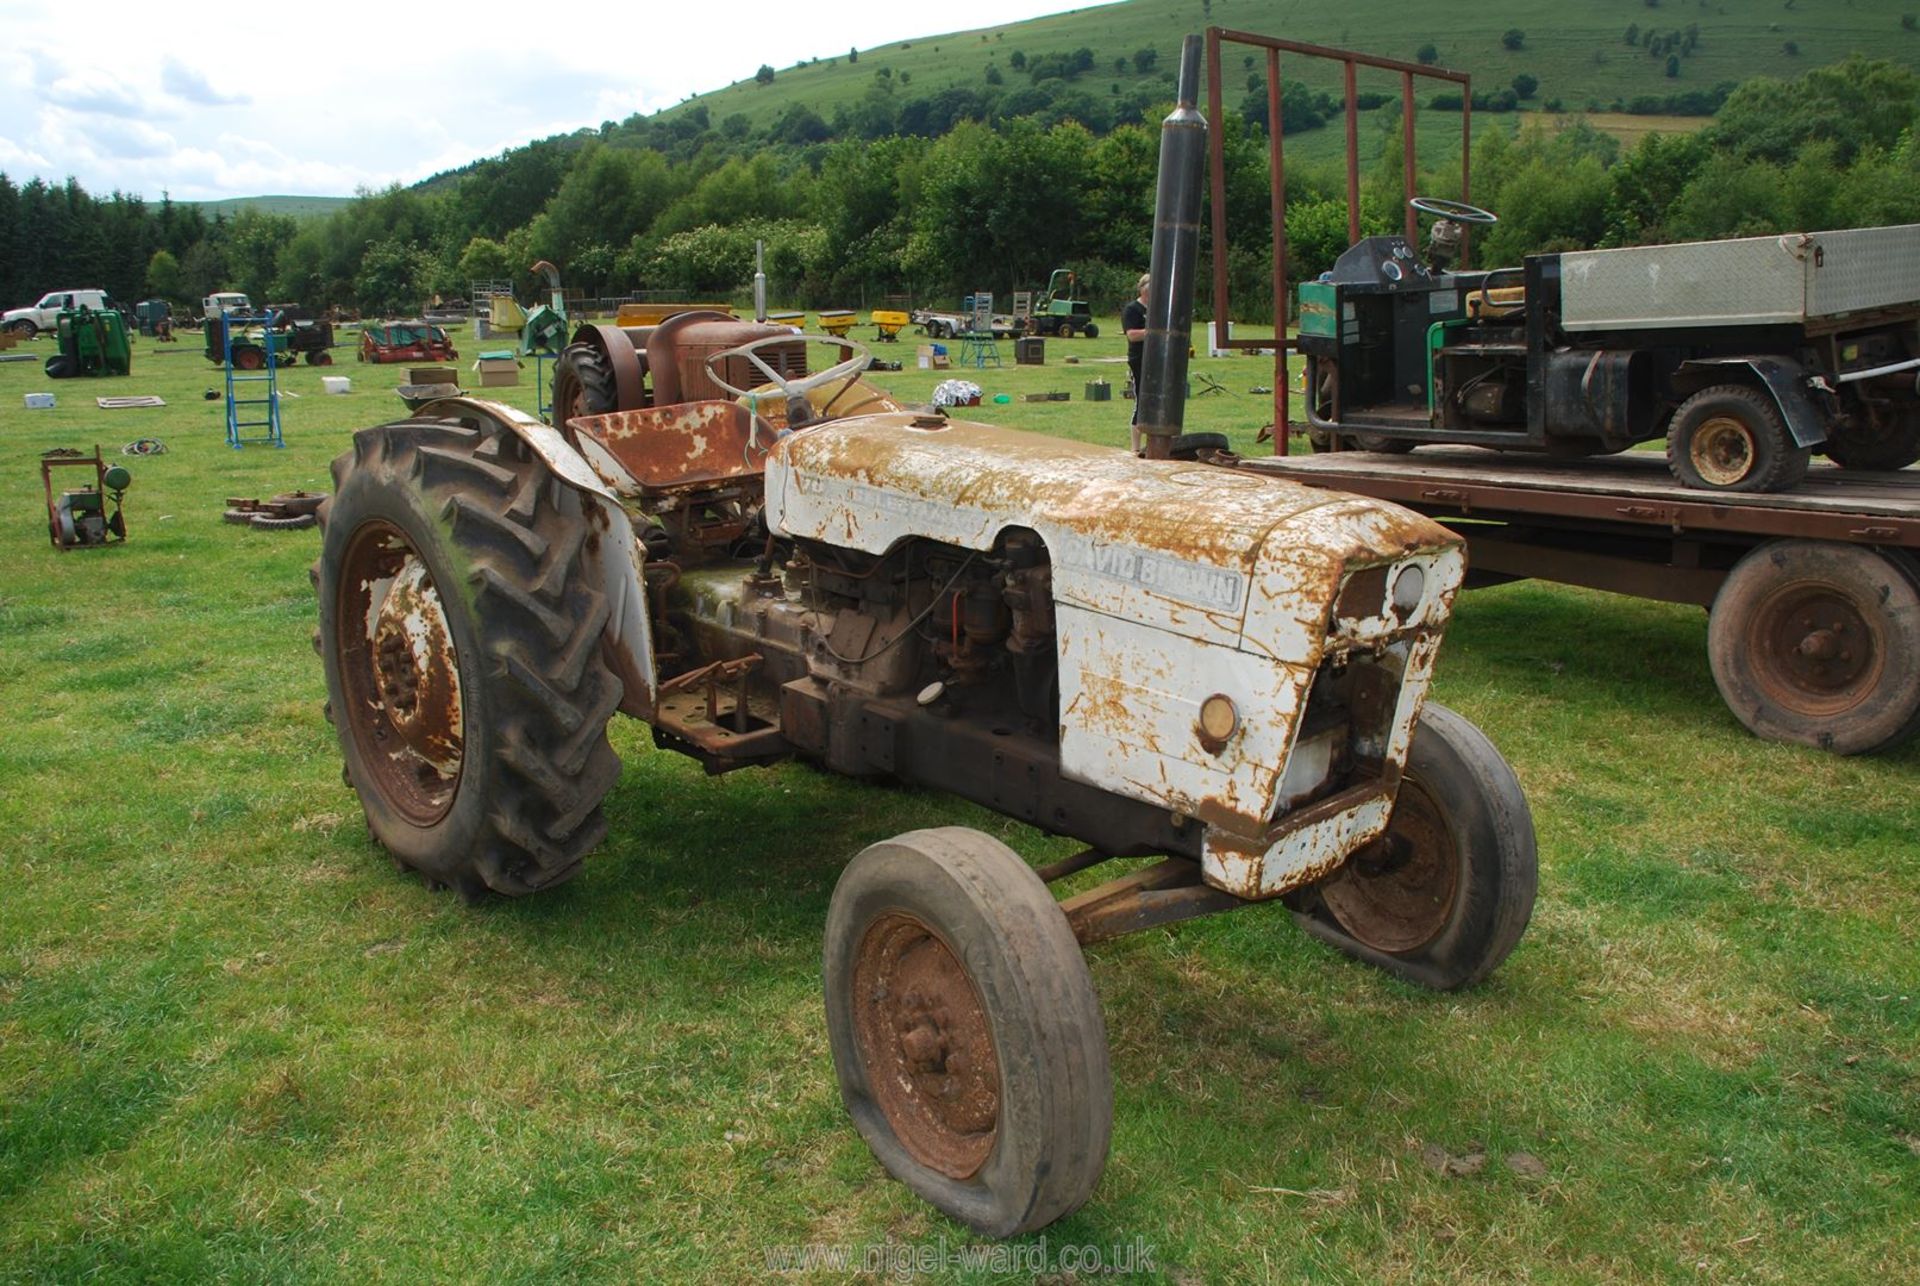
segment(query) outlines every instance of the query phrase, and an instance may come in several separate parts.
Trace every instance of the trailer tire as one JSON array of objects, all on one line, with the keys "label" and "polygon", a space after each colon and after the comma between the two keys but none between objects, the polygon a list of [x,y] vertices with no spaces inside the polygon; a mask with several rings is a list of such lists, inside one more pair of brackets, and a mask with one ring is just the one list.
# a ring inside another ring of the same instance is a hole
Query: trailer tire
[{"label": "trailer tire", "polygon": [[1671,472],[1688,488],[1746,494],[1788,490],[1806,478],[1811,450],[1795,444],[1779,411],[1768,392],[1748,385],[1724,384],[1706,388],[1690,396],[1673,414],[1667,436],[1667,456]]},{"label": "trailer tire", "polygon": [[1456,990],[1484,980],[1507,956],[1527,929],[1537,889],[1537,843],[1527,799],[1514,773],[1492,742],[1472,723],[1444,706],[1428,701],[1416,727],[1389,830],[1381,840],[1349,858],[1336,875],[1288,899],[1302,928],[1355,958],[1431,990]]},{"label": "trailer tire", "polygon": [[1729,709],[1755,736],[1811,746],[1848,756],[1893,748],[1920,730],[1920,566],[1899,552],[1829,541],[1775,540],[1750,551],[1729,574],[1715,597],[1709,620],[1708,652],[1715,683]]},{"label": "trailer tire", "polygon": [[560,481],[511,429],[467,410],[457,416],[423,417],[356,432],[352,450],[333,461],[334,493],[319,509],[323,551],[313,570],[321,624],[314,641],[324,663],[329,715],[373,836],[399,863],[471,900],[491,891],[516,897],[565,882],[607,831],[601,804],[622,770],[605,731],[623,693],[599,646],[610,606],[593,567],[586,496]]},{"label": "trailer tire", "polygon": [[995,1238],[1044,1227],[1083,1205],[1101,1176],[1111,1140],[1112,1090],[1105,1026],[1090,972],[1066,917],[1034,870],[997,839],[963,827],[913,831],[870,846],[846,866],[832,896],[824,939],[824,986],[829,1036],[843,1103],[882,1166],[943,1212]]},{"label": "trailer tire", "polygon": [[1098,339],[1099,331],[1097,324],[1089,322],[1084,326],[1084,336],[1089,339]]},{"label": "trailer tire", "polygon": [[610,367],[603,355],[590,344],[580,343],[567,346],[562,352],[554,370],[552,388],[552,406],[556,427],[563,429],[569,420],[576,417],[606,414],[619,409],[615,380]]}]

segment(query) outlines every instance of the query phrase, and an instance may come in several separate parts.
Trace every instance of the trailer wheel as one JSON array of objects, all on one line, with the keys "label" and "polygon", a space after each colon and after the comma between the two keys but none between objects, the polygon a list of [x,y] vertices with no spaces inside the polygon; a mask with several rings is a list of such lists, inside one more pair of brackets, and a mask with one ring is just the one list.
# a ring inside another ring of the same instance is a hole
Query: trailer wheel
[{"label": "trailer wheel", "polygon": [[1920,460],[1920,414],[1893,415],[1889,413],[1850,420],[1830,437],[1821,449],[1836,464],[1846,469],[1879,471],[1903,469]]},{"label": "trailer wheel", "polygon": [[1089,322],[1085,325],[1083,333],[1087,339],[1097,339],[1099,332],[1098,327],[1096,323]]},{"label": "trailer wheel", "polygon": [[514,433],[485,416],[469,412],[457,418],[421,418],[360,431],[333,465],[335,492],[319,509],[324,545],[313,571],[321,618],[316,640],[349,783],[357,790],[373,836],[398,862],[466,895],[530,893],[568,879],[607,830],[600,804],[621,771],[604,731],[623,694],[598,645],[610,609],[591,562],[585,497],[559,481]]},{"label": "trailer wheel", "polygon": [[1731,712],[1756,736],[1812,746],[1840,754],[1861,754],[1891,748],[1920,731],[1920,567],[1898,553],[1829,541],[1775,540],[1748,553],[1723,582],[1711,609],[1708,634],[1709,659],[1715,682]]},{"label": "trailer wheel", "polygon": [[1765,392],[1747,385],[1727,384],[1700,390],[1681,404],[1672,417],[1667,437],[1667,455],[1671,471],[1686,486],[1700,489],[1750,493],[1788,490],[1804,479],[1810,462],[1810,449],[1796,446],[1776,406]]},{"label": "trailer wheel", "polygon": [[1429,701],[1417,724],[1389,828],[1383,838],[1348,859],[1337,874],[1290,902],[1302,927],[1348,954],[1426,988],[1452,991],[1481,981],[1508,956],[1528,925],[1537,887],[1537,851],[1534,827],[1524,792],[1507,762],[1479,728],[1448,708]]},{"label": "trailer wheel", "polygon": [[1090,973],[1065,916],[1033,870],[1002,843],[977,831],[951,827],[910,832],[867,847],[844,870],[832,896],[825,935],[824,983],[828,1028],[842,1099],[861,1134],[885,1169],[943,1212],[993,1237],[1005,1237],[1043,1227],[1083,1205],[1102,1174],[1111,1138],[1112,1092],[1104,1022]]},{"label": "trailer wheel", "polygon": [[570,344],[563,350],[554,370],[552,389],[552,404],[556,427],[564,427],[570,419],[609,413],[618,409],[618,398],[613,373],[599,351],[589,344]]}]

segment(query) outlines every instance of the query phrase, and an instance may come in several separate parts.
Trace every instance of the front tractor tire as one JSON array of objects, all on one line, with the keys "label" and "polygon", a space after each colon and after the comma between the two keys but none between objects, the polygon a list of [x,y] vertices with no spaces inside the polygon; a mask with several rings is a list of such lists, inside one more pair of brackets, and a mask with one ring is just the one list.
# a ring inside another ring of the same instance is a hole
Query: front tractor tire
[{"label": "front tractor tire", "polygon": [[1436,990],[1457,990],[1482,981],[1508,956],[1528,925],[1537,889],[1537,839],[1524,791],[1500,752],[1474,724],[1444,706],[1428,702],[1417,724],[1388,830],[1382,838],[1349,858],[1332,878],[1288,898],[1301,927],[1349,955],[1416,984]]},{"label": "front tractor tire", "polygon": [[1763,390],[1749,385],[1725,384],[1706,388],[1692,395],[1675,410],[1667,434],[1667,453],[1670,470],[1686,487],[1726,492],[1759,493],[1789,490],[1805,479],[1810,461],[1811,449],[1796,445],[1773,399]]},{"label": "front tractor tire", "polygon": [[992,1237],[1008,1237],[1043,1227],[1082,1206],[1102,1175],[1110,1141],[1113,1104],[1106,1030],[1090,973],[1067,918],[1035,871],[998,840],[977,831],[949,827],[912,832],[869,846],[846,867],[833,893],[825,932],[824,985],[829,1038],[843,1101],[861,1135],[887,1170],[944,1213]]},{"label": "front tractor tire", "polygon": [[398,863],[473,900],[488,891],[517,897],[556,885],[573,875],[607,830],[601,804],[622,768],[604,731],[623,691],[600,651],[609,606],[588,553],[587,498],[557,479],[514,433],[474,410],[363,429],[332,466],[336,492],[319,510],[324,548],[314,571],[330,718],[373,836]]}]

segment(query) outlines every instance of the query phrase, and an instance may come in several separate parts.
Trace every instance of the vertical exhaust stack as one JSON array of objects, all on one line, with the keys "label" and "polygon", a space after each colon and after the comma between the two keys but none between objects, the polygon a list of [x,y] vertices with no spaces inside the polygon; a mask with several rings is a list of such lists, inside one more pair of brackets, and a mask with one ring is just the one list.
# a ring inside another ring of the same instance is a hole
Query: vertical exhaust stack
[{"label": "vertical exhaust stack", "polygon": [[755,261],[756,268],[753,280],[753,295],[755,322],[765,323],[767,319],[767,282],[764,270],[764,241],[756,240]]},{"label": "vertical exhaust stack", "polygon": [[1138,398],[1138,419],[1147,458],[1168,459],[1172,441],[1183,429],[1199,230],[1207,143],[1206,120],[1197,109],[1202,37],[1188,34],[1182,48],[1175,110],[1163,120],[1147,304],[1147,325]]}]

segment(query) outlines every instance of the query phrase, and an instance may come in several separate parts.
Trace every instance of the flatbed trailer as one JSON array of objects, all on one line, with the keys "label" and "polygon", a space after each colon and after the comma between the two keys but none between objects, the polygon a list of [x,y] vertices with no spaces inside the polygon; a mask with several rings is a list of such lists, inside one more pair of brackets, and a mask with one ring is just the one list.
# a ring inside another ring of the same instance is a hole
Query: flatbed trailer
[{"label": "flatbed trailer", "polygon": [[1525,458],[1476,447],[1427,447],[1409,455],[1349,451],[1247,459],[1243,467],[1312,485],[1394,501],[1443,522],[1468,540],[1469,589],[1524,579],[1548,580],[1709,609],[1709,659],[1716,683],[1732,712],[1756,735],[1852,754],[1887,749],[1920,731],[1920,468],[1876,473],[1819,465],[1790,493],[1730,495],[1706,493],[1680,485],[1657,452],[1631,452],[1602,459]]}]

